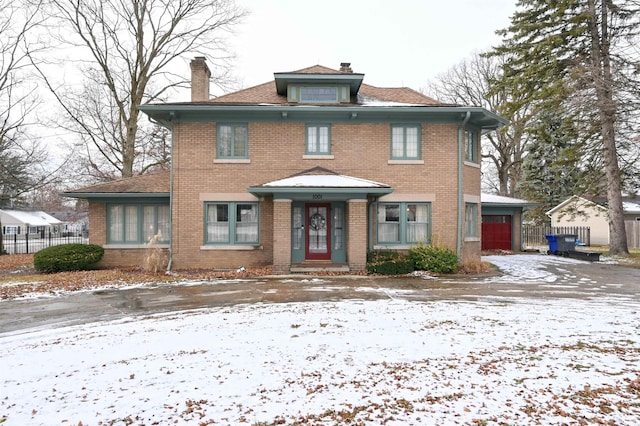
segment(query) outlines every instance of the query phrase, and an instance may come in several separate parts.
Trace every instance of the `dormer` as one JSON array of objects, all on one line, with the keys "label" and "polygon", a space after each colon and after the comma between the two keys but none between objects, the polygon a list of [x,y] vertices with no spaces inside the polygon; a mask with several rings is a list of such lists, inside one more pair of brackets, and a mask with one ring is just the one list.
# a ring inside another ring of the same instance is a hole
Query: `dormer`
[{"label": "dormer", "polygon": [[302,104],[338,104],[355,102],[360,87],[364,78],[364,74],[352,73],[349,63],[341,63],[341,72],[302,72],[274,73],[277,93],[282,96],[286,96],[288,102]]}]

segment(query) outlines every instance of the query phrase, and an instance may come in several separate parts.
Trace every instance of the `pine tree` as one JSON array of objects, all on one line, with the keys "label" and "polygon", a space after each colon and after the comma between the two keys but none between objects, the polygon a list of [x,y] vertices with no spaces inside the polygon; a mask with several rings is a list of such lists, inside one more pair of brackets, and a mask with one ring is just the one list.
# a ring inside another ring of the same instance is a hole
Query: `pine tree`
[{"label": "pine tree", "polygon": [[543,103],[561,105],[569,97],[578,94],[593,102],[574,103],[574,114],[594,117],[597,130],[596,143],[592,145],[595,153],[601,157],[606,178],[610,226],[610,252],[614,254],[628,254],[622,206],[622,185],[616,141],[617,135],[616,120],[621,112],[618,100],[623,98],[622,92],[638,85],[638,75],[628,71],[638,64],[637,49],[628,49],[630,41],[638,38],[640,11],[638,2],[607,0],[519,0],[517,12],[513,15],[510,27],[498,33],[503,36],[503,43],[495,50],[495,54],[509,57],[505,67],[505,80],[501,83],[528,94],[523,99],[531,104]]}]

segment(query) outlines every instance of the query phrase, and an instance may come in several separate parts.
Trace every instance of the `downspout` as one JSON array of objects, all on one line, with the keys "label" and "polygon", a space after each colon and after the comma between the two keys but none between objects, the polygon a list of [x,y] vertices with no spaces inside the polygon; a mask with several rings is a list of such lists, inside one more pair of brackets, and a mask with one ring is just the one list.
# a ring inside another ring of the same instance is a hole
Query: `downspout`
[{"label": "downspout", "polygon": [[467,111],[464,119],[458,129],[458,159],[457,163],[458,169],[457,171],[458,175],[458,199],[457,232],[456,250],[458,258],[461,259],[462,253],[463,231],[463,209],[464,205],[463,192],[463,164],[464,146],[463,148],[464,130],[470,118],[471,112]]}]

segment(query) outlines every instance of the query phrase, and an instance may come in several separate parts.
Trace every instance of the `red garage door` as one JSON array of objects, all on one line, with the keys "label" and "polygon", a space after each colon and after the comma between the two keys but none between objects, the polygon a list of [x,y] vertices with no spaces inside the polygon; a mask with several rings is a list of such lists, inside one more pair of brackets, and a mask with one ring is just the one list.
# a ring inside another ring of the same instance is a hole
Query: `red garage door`
[{"label": "red garage door", "polygon": [[494,250],[498,249],[505,250],[512,250],[512,232],[511,215],[482,215],[482,250]]}]

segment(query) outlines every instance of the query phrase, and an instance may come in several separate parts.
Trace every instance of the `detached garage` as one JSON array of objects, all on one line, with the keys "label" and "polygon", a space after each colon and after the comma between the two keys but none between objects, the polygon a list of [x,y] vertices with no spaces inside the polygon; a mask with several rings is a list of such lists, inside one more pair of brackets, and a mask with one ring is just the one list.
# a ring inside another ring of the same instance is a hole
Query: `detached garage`
[{"label": "detached garage", "polygon": [[497,250],[522,251],[522,212],[527,208],[539,205],[528,201],[515,198],[483,193],[481,196],[482,220],[481,235],[482,240],[481,247],[482,251]]}]

